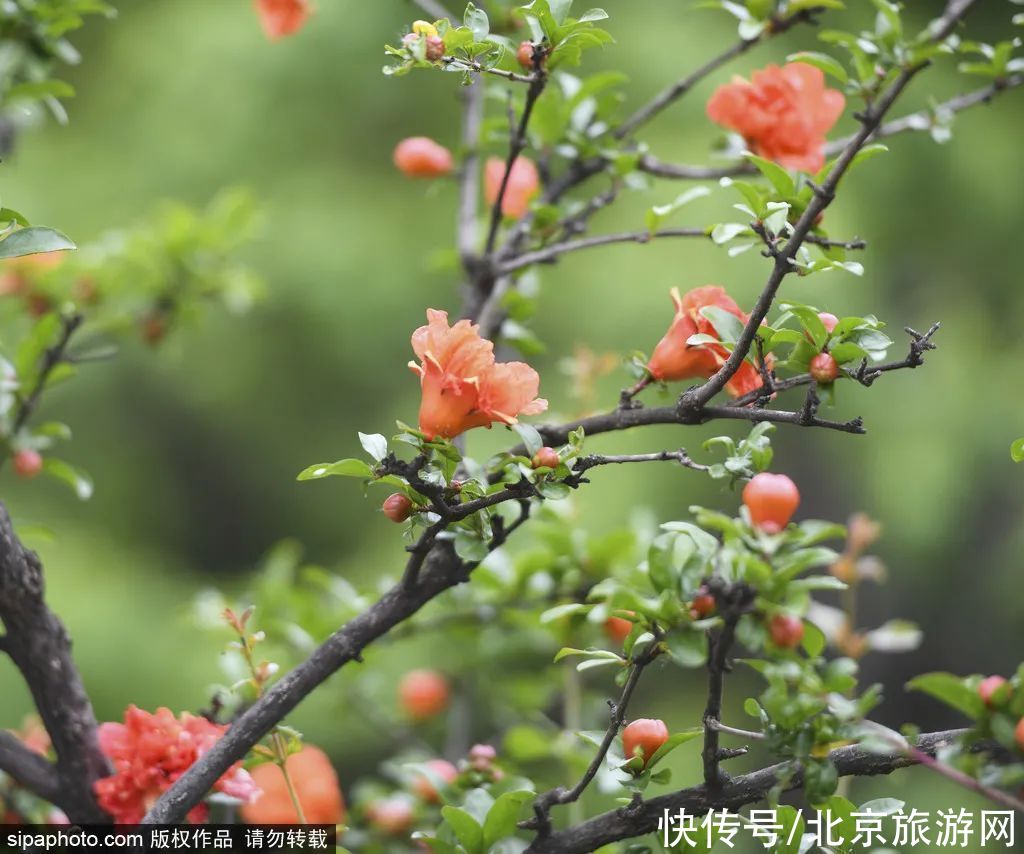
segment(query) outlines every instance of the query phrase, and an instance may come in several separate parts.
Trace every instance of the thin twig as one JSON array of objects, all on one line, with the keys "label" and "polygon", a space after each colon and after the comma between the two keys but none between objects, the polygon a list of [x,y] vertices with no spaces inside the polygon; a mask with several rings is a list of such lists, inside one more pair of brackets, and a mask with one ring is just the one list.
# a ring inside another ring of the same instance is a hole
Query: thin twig
[{"label": "thin twig", "polygon": [[[599,235],[556,243],[536,250],[515,256],[499,267],[499,275],[506,275],[533,264],[552,263],[561,256],[573,252],[608,245],[626,243],[647,244],[653,240],[674,237],[711,239],[711,229],[703,227],[671,227],[653,232],[646,230]],[[824,247],[838,247],[854,250],[863,249],[867,246],[864,240],[856,239],[847,241],[833,240],[815,235],[808,235],[804,241]]]},{"label": "thin twig", "polygon": [[691,90],[695,85],[732,60],[746,53],[758,44],[784,32],[799,23],[812,20],[815,15],[825,10],[817,7],[798,12],[788,17],[770,21],[766,29],[755,38],[741,40],[694,71],[668,87],[626,119],[613,133],[616,138],[621,139],[629,135]]},{"label": "thin twig", "polygon": [[644,652],[632,662],[629,672],[618,702],[608,702],[611,709],[611,719],[596,753],[578,782],[570,790],[559,786],[538,796],[533,805],[534,817],[520,825],[525,829],[535,829],[541,838],[551,832],[550,810],[553,806],[574,803],[579,799],[595,777],[604,763],[606,756],[625,721],[629,703],[644,670],[660,653],[657,639],[646,647]]}]

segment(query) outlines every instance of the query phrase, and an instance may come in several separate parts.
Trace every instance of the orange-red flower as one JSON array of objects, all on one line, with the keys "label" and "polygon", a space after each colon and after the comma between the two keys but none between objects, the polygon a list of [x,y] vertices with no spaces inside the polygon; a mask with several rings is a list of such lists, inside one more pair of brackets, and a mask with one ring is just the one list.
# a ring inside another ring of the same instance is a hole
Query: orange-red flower
[{"label": "orange-red flower", "polygon": [[260,22],[267,36],[273,41],[295,33],[301,28],[311,14],[311,8],[309,0],[255,0]]},{"label": "orange-red flower", "polygon": [[[98,735],[101,750],[111,761],[115,773],[94,783],[94,790],[100,806],[120,824],[135,824],[141,820],[150,806],[198,759],[221,737],[228,727],[185,713],[177,719],[170,710],[162,707],[152,714],[132,705],[125,712],[124,723],[105,723],[100,726]],[[236,763],[213,785],[216,790],[248,803],[259,791],[248,772]],[[188,813],[188,821],[200,822],[206,819],[207,806],[200,803]]]},{"label": "orange-red flower", "polygon": [[411,337],[412,348],[423,364],[409,363],[409,367],[420,376],[422,393],[418,427],[430,438],[440,437],[451,438],[473,427],[488,426],[495,422],[515,424],[518,416],[538,414],[546,410],[548,401],[538,398],[539,376],[534,369],[522,362],[495,363],[492,342],[480,337],[478,327],[466,319],[449,326],[447,312],[427,309],[428,324],[417,329]]},{"label": "orange-red flower", "polygon": [[751,81],[738,77],[717,89],[707,104],[707,115],[715,122],[741,134],[755,153],[788,168],[814,173],[821,169],[824,163],[825,136],[837,121],[845,106],[845,98],[839,90],[825,88],[824,73],[816,67],[800,62],[792,62],[782,66],[772,65],[753,73]]},{"label": "orange-red flower", "polygon": [[[341,823],[345,816],[345,807],[336,773],[325,753],[317,747],[308,744],[285,760],[287,771],[305,818],[308,823],[335,825]],[[284,777],[279,766],[271,761],[254,767],[252,777],[260,792],[255,799],[241,808],[241,816],[248,824],[298,824],[299,820]]]},{"label": "orange-red flower", "polygon": [[[530,202],[539,192],[539,176],[535,164],[529,159],[520,155],[513,163],[505,193],[502,199],[502,214],[507,217],[518,219],[525,215],[528,210]],[[490,157],[485,164],[484,183],[485,198],[488,205],[492,205],[497,201],[506,167],[506,161],[496,157]]]},{"label": "orange-red flower", "polygon": [[[710,320],[701,313],[701,309],[708,306],[716,306],[732,314],[745,324],[749,316],[743,313],[722,287],[710,285],[696,288],[681,296],[678,288],[671,288],[670,295],[676,310],[672,325],[653,351],[647,366],[649,372],[656,380],[668,382],[713,376],[729,357],[725,346],[708,343],[691,345],[686,342],[696,334],[718,335]],[[726,386],[726,390],[735,398],[761,387],[762,381],[759,370],[745,360]]]}]

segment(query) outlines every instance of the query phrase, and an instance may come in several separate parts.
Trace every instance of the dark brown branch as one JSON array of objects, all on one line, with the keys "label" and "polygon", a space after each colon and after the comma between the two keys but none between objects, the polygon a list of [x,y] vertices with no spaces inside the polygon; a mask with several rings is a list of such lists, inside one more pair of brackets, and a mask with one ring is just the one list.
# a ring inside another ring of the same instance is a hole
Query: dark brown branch
[{"label": "dark brown branch", "polygon": [[644,454],[616,455],[587,455],[576,460],[573,466],[574,475],[578,475],[593,467],[614,464],[627,464],[647,462],[675,461],[684,467],[703,472],[708,471],[708,466],[694,462],[683,448],[676,451],[666,451]]},{"label": "dark brown branch", "polygon": [[96,739],[96,719],[80,675],[71,656],[71,643],[65,627],[45,604],[42,566],[36,554],[23,546],[15,535],[6,509],[0,503],[0,617],[5,627],[5,649],[25,680],[57,754],[56,768],[60,781],[60,791],[53,800],[73,822],[103,823],[110,820],[96,803],[92,793],[93,783],[110,771]]},{"label": "dark brown branch", "polygon": [[526,146],[526,134],[535,103],[543,91],[546,84],[546,75],[541,66],[543,55],[539,46],[534,46],[534,70],[526,96],[524,107],[517,127],[512,135],[502,178],[492,209],[490,223],[484,250],[485,257],[493,256],[498,232],[503,216],[503,206],[512,170],[517,159]]},{"label": "dark brown branch", "polygon": [[[842,374],[868,387],[884,373],[905,369],[913,369],[924,364],[924,353],[937,347],[931,339],[941,326],[936,321],[925,334],[919,333],[909,327],[904,328],[912,339],[908,356],[900,360],[869,367],[866,360],[862,361],[855,370],[844,369]],[[778,392],[793,388],[811,384],[817,381],[806,373],[780,380],[775,378],[772,385],[773,391]],[[759,401],[761,394],[760,389],[736,399],[732,405],[738,407],[743,407]]]},{"label": "dark brown branch", "polygon": [[[682,809],[688,814],[702,815],[711,810],[735,810],[766,798],[772,788],[781,784],[788,790],[799,788],[803,782],[803,769],[790,763],[781,763],[726,781],[714,790],[702,785],[682,790],[605,813],[580,824],[535,840],[527,850],[531,854],[586,854],[612,842],[632,838],[656,831],[660,820],[666,812],[672,816]],[[828,756],[840,776],[863,776],[884,775],[918,763],[905,752],[897,751],[882,754],[869,752],[855,744],[832,751]],[[964,734],[965,729],[921,734],[914,745],[926,755],[934,756],[937,750],[954,742]]]},{"label": "dark brown branch", "polygon": [[788,17],[770,21],[765,31],[753,39],[741,40],[690,74],[668,87],[626,119],[614,132],[615,137],[619,139],[625,138],[688,92],[698,83],[718,69],[732,60],[746,53],[758,44],[787,31],[796,24],[812,20],[815,15],[825,10],[817,7],[801,11]]},{"label": "dark brown branch", "polygon": [[[1016,74],[997,80],[990,85],[952,98],[937,105],[934,109],[918,111],[882,124],[873,135],[872,139],[880,139],[908,132],[925,130],[931,127],[935,115],[943,113],[955,114],[975,106],[989,103],[1002,92],[1024,85],[1024,74]],[[831,157],[841,151],[850,140],[849,137],[830,142],[826,147],[826,156]]]},{"label": "dark brown branch", "polygon": [[[852,164],[857,154],[880,125],[884,117],[910,82],[928,64],[924,62],[903,69],[890,86],[861,118],[862,128],[850,141],[836,161],[823,185],[815,188],[813,197],[798,221],[785,245],[776,255],[772,271],[736,344],[725,363],[706,383],[683,394],[679,402],[680,410],[697,411],[722,390],[739,368],[750,349],[758,328],[766,316],[785,277],[791,273],[796,255],[819,216],[833,200],[839,183]],[[953,0],[947,5],[945,14],[935,23],[932,36],[935,42],[943,41],[977,0]]]},{"label": "dark brown branch", "polygon": [[[844,422],[839,422],[817,419],[810,425],[802,423],[800,412],[731,406],[707,406],[694,413],[681,413],[676,406],[645,408],[622,408],[557,425],[537,425],[538,432],[547,443],[553,445],[566,442],[570,433],[582,426],[587,437],[651,424],[672,424],[687,425],[702,424],[715,419],[744,420],[755,422],[789,423],[803,426],[812,426],[858,434],[865,432],[860,419]],[[520,453],[523,449],[519,446],[512,453]]]},{"label": "dark brown branch", "polygon": [[0,730],[0,769],[14,779],[17,783],[43,799],[53,803],[61,799],[61,787],[56,768],[43,757],[29,749],[12,733]]},{"label": "dark brown branch", "polygon": [[[20,398],[17,410],[11,428],[11,435],[14,436],[25,427],[37,408],[48,381],[54,369],[67,359],[67,350],[73,335],[80,327],[84,319],[82,314],[61,315],[61,330],[57,341],[44,351],[36,380],[29,392]],[[0,467],[5,460],[0,457]]]}]

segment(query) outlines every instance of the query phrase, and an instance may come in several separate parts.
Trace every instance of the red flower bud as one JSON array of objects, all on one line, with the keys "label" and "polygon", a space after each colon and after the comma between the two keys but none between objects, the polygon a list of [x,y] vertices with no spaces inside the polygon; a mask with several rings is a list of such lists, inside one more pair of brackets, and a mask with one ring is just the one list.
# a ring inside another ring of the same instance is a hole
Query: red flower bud
[{"label": "red flower bud", "polygon": [[[446,784],[452,784],[458,776],[458,771],[453,764],[443,759],[434,759],[424,763],[432,775]],[[428,803],[440,803],[440,794],[431,779],[420,773],[414,782],[414,788],[419,797]]]},{"label": "red flower bud", "polygon": [[629,620],[619,617],[611,616],[606,619],[603,625],[604,630],[609,639],[621,645],[634,627],[634,623]]},{"label": "red flower bud", "polygon": [[743,501],[748,510],[753,525],[769,534],[779,533],[785,528],[800,502],[800,495],[796,486],[788,476],[763,472],[758,474],[748,482],[743,491]]},{"label": "red flower bud", "polygon": [[824,384],[833,382],[839,375],[839,367],[834,357],[828,353],[819,353],[810,360],[809,373],[816,382]]},{"label": "red flower bud", "polygon": [[716,609],[716,601],[713,595],[708,591],[706,587],[702,587],[700,591],[695,595],[691,603],[691,615],[696,619],[703,619],[713,614]]},{"label": "red flower bud", "polygon": [[366,816],[376,828],[389,835],[398,836],[405,834],[412,825],[414,818],[413,808],[407,796],[393,796],[370,803],[366,809]]},{"label": "red flower bud", "polygon": [[410,671],[400,681],[398,690],[400,702],[405,712],[414,720],[422,720],[435,716],[447,707],[449,694],[447,682],[441,674],[433,670],[423,669]]},{"label": "red flower bud", "polygon": [[835,315],[828,312],[819,312],[818,317],[821,321],[827,332],[831,334],[835,328],[839,321],[839,320]]},{"label": "red flower bud", "polygon": [[983,702],[987,705],[991,705],[992,697],[996,691],[1004,685],[1007,681],[1004,677],[997,675],[987,677],[978,685],[978,693]]},{"label": "red flower bud", "polygon": [[555,449],[545,446],[538,450],[532,459],[532,464],[534,468],[546,467],[549,468],[556,468],[560,462],[558,453]]},{"label": "red flower bud", "polygon": [[495,760],[497,756],[497,752],[493,746],[486,744],[476,744],[470,750],[468,755],[471,767],[475,770],[481,772],[492,770],[492,764]]},{"label": "red flower bud", "polygon": [[517,62],[525,69],[532,70],[533,66],[533,58],[534,46],[532,42],[528,41],[522,41],[517,51]]},{"label": "red flower bud", "polygon": [[792,649],[798,646],[804,637],[804,627],[801,619],[791,615],[778,614],[773,617],[769,626],[769,633],[772,641],[776,646],[787,649]]},{"label": "red flower bud", "polygon": [[439,61],[444,56],[445,50],[444,40],[438,36],[427,36],[426,41],[425,56],[428,61],[435,62]]},{"label": "red flower bud", "polygon": [[642,751],[643,767],[645,767],[653,755],[669,739],[669,732],[664,722],[659,719],[638,719],[629,724],[623,731],[622,738],[625,758],[629,760],[638,755],[638,751]]},{"label": "red flower bud", "polygon": [[[521,154],[513,163],[502,202],[502,215],[518,220],[527,213],[531,201],[538,193],[540,189],[539,173],[533,161]],[[506,161],[497,157],[491,157],[485,162],[484,179],[484,194],[487,205],[494,205],[497,200],[506,169]]]},{"label": "red flower bud", "polygon": [[43,464],[43,458],[35,449],[25,449],[17,452],[14,456],[13,461],[14,470],[16,474],[23,479],[30,479],[36,476],[41,471]]},{"label": "red flower bud", "polygon": [[275,40],[294,33],[300,29],[311,13],[309,0],[255,0],[260,22],[268,39]]},{"label": "red flower bud", "polygon": [[401,523],[407,520],[411,515],[413,506],[412,502],[408,497],[401,493],[393,493],[385,499],[382,505],[382,510],[387,518],[396,523]]},{"label": "red flower bud", "polygon": [[393,160],[396,167],[405,175],[412,178],[434,178],[451,174],[454,162],[451,152],[430,138],[421,136],[404,139],[394,149]]}]

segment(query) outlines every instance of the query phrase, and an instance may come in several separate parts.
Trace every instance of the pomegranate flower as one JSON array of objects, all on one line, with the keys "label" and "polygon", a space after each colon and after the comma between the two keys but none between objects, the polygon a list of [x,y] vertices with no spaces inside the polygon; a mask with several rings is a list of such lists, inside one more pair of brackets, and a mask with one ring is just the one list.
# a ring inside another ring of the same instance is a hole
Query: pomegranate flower
[{"label": "pomegranate flower", "polygon": [[409,366],[421,379],[422,398],[418,427],[430,438],[452,438],[473,427],[488,426],[495,422],[515,424],[518,416],[538,414],[547,409],[547,401],[537,397],[540,378],[534,369],[522,362],[495,363],[492,341],[481,338],[478,327],[466,319],[449,326],[447,312],[427,309],[428,324],[417,329],[411,337],[412,348],[423,364],[410,362]]},{"label": "pomegranate flower", "polygon": [[[676,310],[672,325],[653,351],[647,367],[652,377],[664,382],[711,377],[725,362],[730,355],[724,346],[708,343],[691,345],[686,342],[695,334],[705,334],[718,337],[712,322],[701,313],[701,309],[708,306],[716,306],[732,314],[745,324],[749,316],[741,312],[734,300],[720,286],[703,286],[690,291],[682,297],[677,287],[669,291]],[[726,386],[726,391],[735,398],[761,387],[762,381],[759,370],[745,360]],[[765,361],[771,364],[770,355]]]},{"label": "pomegranate flower", "polygon": [[845,98],[839,90],[825,88],[824,73],[818,68],[799,61],[781,66],[771,65],[753,73],[751,81],[738,77],[717,89],[707,104],[707,115],[715,122],[741,134],[755,153],[788,168],[814,173],[820,170],[824,163],[825,136],[841,115],[845,105]]},{"label": "pomegranate flower", "polygon": [[295,33],[302,27],[311,13],[310,0],[256,0],[256,6],[260,22],[268,38],[272,40],[276,40]]},{"label": "pomegranate flower", "polygon": [[[125,712],[124,723],[103,723],[98,730],[100,748],[111,762],[115,773],[94,783],[94,790],[100,806],[120,824],[137,824],[159,796],[167,789],[222,736],[228,727],[185,713],[177,719],[170,710],[162,707],[152,714],[132,705]],[[215,790],[248,803],[258,796],[259,790],[241,763],[236,763],[213,785]],[[207,815],[207,805],[199,804],[188,813],[189,822],[203,822]]]}]

